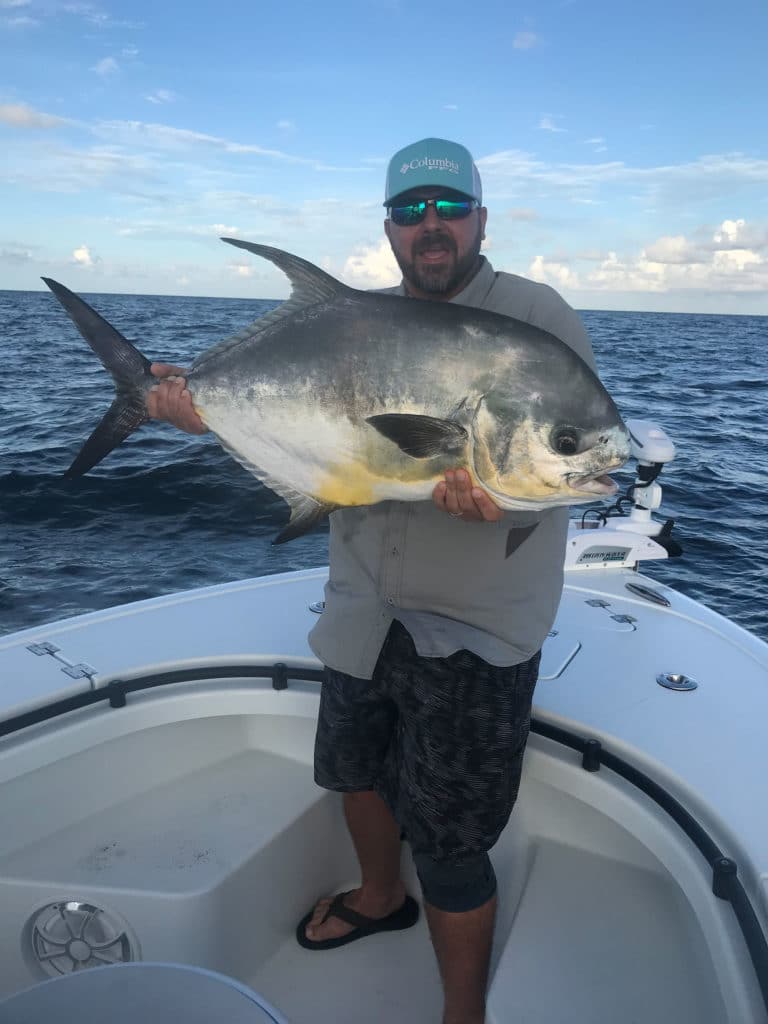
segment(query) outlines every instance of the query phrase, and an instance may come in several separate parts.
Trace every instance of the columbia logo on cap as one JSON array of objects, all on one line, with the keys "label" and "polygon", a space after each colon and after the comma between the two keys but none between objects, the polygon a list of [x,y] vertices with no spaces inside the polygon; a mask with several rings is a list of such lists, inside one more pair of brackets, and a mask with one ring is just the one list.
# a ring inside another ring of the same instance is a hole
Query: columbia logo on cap
[{"label": "columbia logo on cap", "polygon": [[450,173],[459,174],[459,165],[455,162],[447,158],[433,158],[425,156],[419,159],[414,159],[408,162],[403,163],[400,169],[400,174],[405,174],[410,170],[415,170],[421,168],[428,168],[437,169],[450,172]]}]

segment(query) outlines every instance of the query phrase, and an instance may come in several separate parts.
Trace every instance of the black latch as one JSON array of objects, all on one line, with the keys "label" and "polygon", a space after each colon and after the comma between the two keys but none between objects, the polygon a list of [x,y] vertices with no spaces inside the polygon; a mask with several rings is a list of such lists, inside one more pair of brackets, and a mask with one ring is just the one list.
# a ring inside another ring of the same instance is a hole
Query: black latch
[{"label": "black latch", "polygon": [[600,742],[595,739],[589,739],[585,742],[582,760],[582,766],[584,770],[591,772],[599,772],[601,765],[601,759],[602,747]]},{"label": "black latch", "polygon": [[288,673],[287,666],[283,663],[276,663],[272,668],[272,687],[276,690],[285,690],[288,686]]}]

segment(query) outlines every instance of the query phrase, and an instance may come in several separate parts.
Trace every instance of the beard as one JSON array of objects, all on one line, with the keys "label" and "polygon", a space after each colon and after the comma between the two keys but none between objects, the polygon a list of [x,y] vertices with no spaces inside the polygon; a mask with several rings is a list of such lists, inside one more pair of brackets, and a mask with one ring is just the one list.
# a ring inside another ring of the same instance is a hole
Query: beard
[{"label": "beard", "polygon": [[[456,243],[451,235],[438,230],[423,235],[411,246],[410,261],[404,252],[394,249],[394,254],[406,282],[410,282],[423,292],[434,294],[442,294],[454,292],[471,274],[478,260],[482,239],[482,229],[478,223],[478,229],[475,237],[463,257],[459,258]],[[449,255],[449,259],[440,265],[432,265],[419,259],[422,253],[440,248]]]}]

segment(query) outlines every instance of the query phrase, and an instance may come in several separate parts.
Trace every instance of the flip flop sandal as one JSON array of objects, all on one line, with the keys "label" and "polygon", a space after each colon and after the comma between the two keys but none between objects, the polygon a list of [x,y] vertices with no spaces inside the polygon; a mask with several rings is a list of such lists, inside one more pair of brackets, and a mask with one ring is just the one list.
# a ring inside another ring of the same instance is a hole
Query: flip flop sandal
[{"label": "flip flop sandal", "polygon": [[306,937],[305,929],[314,914],[315,908],[302,918],[296,930],[297,941],[302,947],[311,950],[324,950],[340,947],[364,937],[379,932],[403,930],[412,926],[417,922],[419,915],[419,906],[413,898],[407,894],[401,907],[386,917],[379,919],[371,918],[361,914],[344,905],[343,899],[349,892],[344,892],[335,896],[322,919],[323,924],[331,915],[355,926],[355,930],[343,936],[324,940],[312,941]]}]

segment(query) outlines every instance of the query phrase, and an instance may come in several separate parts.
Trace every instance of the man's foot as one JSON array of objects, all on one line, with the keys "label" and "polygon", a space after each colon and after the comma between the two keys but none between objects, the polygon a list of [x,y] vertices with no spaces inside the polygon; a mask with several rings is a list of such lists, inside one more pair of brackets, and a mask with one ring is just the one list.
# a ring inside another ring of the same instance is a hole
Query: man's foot
[{"label": "man's foot", "polygon": [[[346,940],[351,941],[355,932],[361,936],[379,930],[395,930],[411,926],[418,917],[418,907],[406,893],[403,883],[399,882],[389,894],[372,894],[361,888],[344,893],[341,897],[324,898],[318,901],[308,921],[302,921],[299,931],[299,942],[303,934],[309,948],[330,948],[330,944],[341,945]],[[343,918],[340,914],[348,915],[349,920]]]}]

